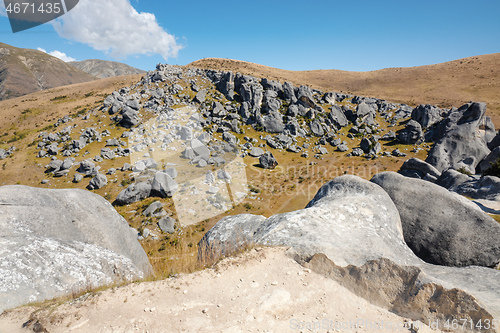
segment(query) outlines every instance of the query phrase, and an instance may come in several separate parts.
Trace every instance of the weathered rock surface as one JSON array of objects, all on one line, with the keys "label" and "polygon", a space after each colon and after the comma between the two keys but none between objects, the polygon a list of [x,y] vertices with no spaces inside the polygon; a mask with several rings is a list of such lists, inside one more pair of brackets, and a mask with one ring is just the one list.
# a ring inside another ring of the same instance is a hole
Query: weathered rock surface
[{"label": "weathered rock surface", "polygon": [[99,196],[83,190],[56,190],[32,188],[24,186],[2,186],[0,190],[0,269],[0,311],[30,302],[48,299],[91,286],[96,287],[124,279],[130,280],[140,278],[151,271],[147,257],[128,224],[113,208],[106,200]]},{"label": "weathered rock surface", "polygon": [[488,148],[487,133],[482,127],[485,121],[486,103],[475,103],[471,102],[450,113],[450,114],[438,127],[438,138],[425,161],[436,167],[441,172],[449,168],[457,169],[463,166],[459,163],[469,158],[472,162],[472,167],[475,168],[479,162],[483,160],[490,152]]},{"label": "weathered rock surface", "polygon": [[178,190],[179,187],[176,181],[168,174],[164,172],[157,172],[153,179],[152,185],[152,189],[151,193],[154,195],[157,195],[161,197],[172,197],[174,193]]},{"label": "weathered rock surface", "polygon": [[393,172],[385,172],[374,176],[371,181],[381,186],[390,196],[398,209],[401,219],[405,240],[408,245],[421,259],[433,264],[462,267],[471,265],[493,267],[500,263],[500,243],[497,238],[500,233],[500,224],[485,214],[470,201],[437,185],[418,179],[408,178]]},{"label": "weathered rock surface", "polygon": [[500,201],[500,178],[493,176],[486,176],[480,177],[478,176],[468,177],[467,180],[459,184],[449,188],[450,190],[473,199],[481,199],[493,201]]},{"label": "weathered rock surface", "polygon": [[250,156],[255,157],[259,157],[266,153],[265,152],[262,148],[256,147],[252,147],[249,153]]},{"label": "weathered rock surface", "polygon": [[397,136],[398,141],[404,144],[421,144],[424,140],[424,134],[422,130],[422,126],[414,120],[410,120],[406,125],[405,128],[398,133]]},{"label": "weathered rock surface", "polygon": [[439,171],[431,165],[417,158],[412,158],[405,161],[402,166],[398,172],[403,175],[408,177],[424,179],[429,181],[436,182],[441,175]]},{"label": "weathered rock surface", "polygon": [[427,104],[428,105],[419,105],[412,111],[411,118],[419,123],[423,128],[427,128],[437,123],[443,119],[442,115],[443,111],[439,108],[435,106]]},{"label": "weathered rock surface", "polygon": [[[278,245],[289,246],[297,253],[297,258],[313,269],[339,281],[359,295],[371,300],[380,292],[378,304],[391,309],[401,315],[425,322],[443,318],[470,318],[474,320],[494,318],[500,314],[500,287],[497,282],[500,277],[500,272],[488,268],[474,267],[461,268],[433,266],[417,258],[404,241],[398,210],[387,193],[379,186],[354,176],[342,176],[324,185],[306,209],[273,216],[267,219],[261,216],[243,215],[223,218],[206,234],[200,243],[199,252],[200,259],[212,255],[226,254],[249,244]],[[328,266],[324,263],[328,257]],[[455,303],[451,306],[448,300]]]},{"label": "weathered rock surface", "polygon": [[453,169],[449,169],[444,172],[441,175],[438,179],[437,184],[444,187],[448,189],[458,186],[463,183],[471,179],[471,177],[462,173],[459,172]]},{"label": "weathered rock surface", "polygon": [[261,166],[265,169],[274,169],[278,164],[277,160],[276,159],[271,152],[267,152],[259,157],[259,161]]},{"label": "weathered rock surface", "polygon": [[172,217],[168,216],[161,218],[159,222],[158,221],[158,226],[162,232],[171,234],[175,232],[175,225],[176,221]]},{"label": "weathered rock surface", "polygon": [[152,189],[152,185],[148,182],[142,182],[136,183],[131,184],[125,189],[118,194],[115,204],[120,205],[125,205],[133,203],[144,199],[150,196]]}]

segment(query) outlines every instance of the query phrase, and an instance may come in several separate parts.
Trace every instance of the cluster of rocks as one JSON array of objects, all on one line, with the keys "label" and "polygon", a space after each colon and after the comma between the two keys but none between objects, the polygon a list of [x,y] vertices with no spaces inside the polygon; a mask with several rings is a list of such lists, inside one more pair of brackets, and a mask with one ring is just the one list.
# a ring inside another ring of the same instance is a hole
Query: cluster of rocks
[{"label": "cluster of rocks", "polygon": [[[160,232],[165,233],[172,234],[175,232],[176,226],[177,221],[173,218],[164,210],[163,205],[160,201],[155,201],[148,206],[142,213],[143,216],[149,218],[146,223],[142,223],[146,225],[151,224],[151,219],[157,220],[156,226],[157,226]],[[139,235],[138,233],[138,239],[141,240],[150,237],[155,240],[159,240],[158,236],[151,228],[145,227]]]},{"label": "cluster of rocks", "polygon": [[4,149],[0,149],[0,160],[6,159],[7,158],[13,155],[13,154],[16,149],[14,146],[11,146],[10,148],[6,150]]},{"label": "cluster of rocks", "polygon": [[[264,139],[269,147],[275,149],[285,149],[290,152],[301,153],[305,148],[296,145],[297,137],[318,138],[317,158],[329,152],[324,146],[331,146],[342,153],[350,150],[347,140],[338,133],[340,129],[352,125],[348,138],[372,136],[373,146],[368,150],[361,147],[352,151],[353,156],[365,155],[369,157],[378,156],[382,151],[382,145],[377,143],[381,129],[375,119],[379,115],[393,126],[400,120],[408,118],[414,113],[414,109],[404,104],[391,103],[383,100],[331,92],[326,93],[305,86],[295,87],[288,82],[283,83],[236,73],[191,68],[187,69],[160,64],[155,71],[151,71],[137,84],[129,89],[123,89],[107,97],[102,109],[113,115],[132,112],[129,103],[150,113],[158,114],[171,112],[171,106],[191,106],[199,110],[198,119],[202,127],[207,128],[210,134],[217,132],[225,134],[225,141],[234,145],[238,144],[244,156],[248,155],[254,147],[251,141],[240,142],[229,132],[242,133],[242,124],[252,125],[255,129],[270,133]],[[382,140],[397,140],[406,144],[420,144],[423,140],[423,132],[421,126],[412,120],[401,133],[386,133]],[[115,116],[115,120],[124,127],[130,127],[130,117]],[[134,119],[139,119],[139,109],[133,109]],[[179,80],[190,81],[186,88],[179,84]],[[340,107],[339,102],[348,102]],[[385,156],[392,156],[386,152]]]},{"label": "cluster of rocks", "polygon": [[[264,154],[262,167],[274,168],[278,161],[273,157],[268,164],[266,151],[270,149],[281,149],[307,157],[312,153],[318,159],[333,151],[344,152],[349,156],[364,156],[371,159],[386,156],[403,157],[407,155],[399,150],[383,151],[383,141],[397,141],[407,144],[420,144],[428,137],[437,135],[427,135],[424,130],[446,120],[448,112],[429,105],[422,105],[415,108],[378,99],[331,92],[326,93],[304,86],[296,87],[288,82],[283,83],[236,73],[191,68],[187,69],[159,64],[156,70],[148,72],[137,84],[117,90],[107,97],[99,109],[109,114],[118,125],[132,130],[124,132],[121,138],[108,138],[100,153],[92,159],[92,163],[100,163],[106,160],[127,156],[131,157],[134,183],[119,196],[117,203],[124,204],[152,195],[170,196],[178,189],[174,177],[165,178],[163,167],[144,167],[142,161],[152,156],[158,164],[165,157],[156,152],[174,152],[199,168],[225,165],[228,153],[261,158]],[[68,125],[74,120],[67,117],[58,120],[56,128],[65,127],[54,133],[41,133],[38,141],[39,157],[57,156],[78,157],[81,150],[93,142],[104,142],[104,138],[110,136],[109,130],[100,131],[96,127],[86,127],[75,133],[76,125]],[[82,176],[92,177],[88,189],[99,189],[107,184],[106,175],[99,173],[98,165],[84,171]],[[267,133],[260,137],[264,144],[253,138],[238,139],[233,133],[241,133],[244,123]],[[380,117],[393,126],[403,119],[412,118],[402,131],[383,133],[376,117]],[[59,161],[52,161],[48,170],[55,176],[68,175],[68,168],[61,168]],[[350,140],[356,138],[362,138],[360,146],[354,148]],[[342,128],[350,126],[348,135],[339,132]],[[215,133],[222,133],[222,141],[215,139]],[[82,177],[77,173],[73,181],[80,182]],[[117,171],[112,168],[103,173],[112,174]],[[305,137],[305,143],[299,145],[297,140]]]},{"label": "cluster of rocks", "polygon": [[427,323],[438,320],[444,324],[443,319],[470,320],[475,322],[498,318],[500,305],[499,271],[486,267],[495,267],[500,261],[500,246],[496,238],[500,230],[500,225],[464,198],[428,181],[409,178],[390,171],[375,176],[369,181],[350,175],[336,178],[323,186],[305,209],[269,217],[246,214],[222,218],[199,242],[199,259],[204,260],[216,259],[251,244],[257,245],[288,246],[304,265],[339,282],[360,296],[401,315]]},{"label": "cluster of rocks", "polygon": [[[486,104],[470,102],[457,109],[446,112],[430,106],[420,107],[413,112],[412,118],[423,123],[421,127],[428,126],[425,135],[426,140],[436,140],[425,162],[414,158],[406,161],[398,172],[404,175],[410,177],[423,179],[442,186],[449,190],[474,199],[484,200],[493,202],[493,204],[486,202],[478,203],[488,210],[488,206],[496,206],[500,199],[500,177],[484,175],[500,157],[500,137],[491,121],[490,117],[486,116]],[[498,209],[489,210],[497,214]]]}]

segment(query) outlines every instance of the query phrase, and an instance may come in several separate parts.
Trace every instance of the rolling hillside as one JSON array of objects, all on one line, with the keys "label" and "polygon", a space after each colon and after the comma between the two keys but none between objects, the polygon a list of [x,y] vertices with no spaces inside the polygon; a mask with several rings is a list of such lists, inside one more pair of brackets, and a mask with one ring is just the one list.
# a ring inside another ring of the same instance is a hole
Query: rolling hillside
[{"label": "rolling hillside", "polygon": [[47,54],[36,50],[17,48],[6,44],[0,43],[0,100],[8,99],[47,89],[66,85],[91,81],[96,78],[69,65],[63,61]]},{"label": "rolling hillside", "polygon": [[107,78],[109,77],[126,75],[141,74],[145,73],[145,71],[141,70],[119,62],[109,61],[94,59],[89,59],[89,60],[69,62],[70,65],[78,69],[98,78]]},{"label": "rolling hillside", "polygon": [[489,113],[498,128],[500,124],[500,53],[486,55],[476,56],[448,62],[432,65],[404,68],[391,68],[368,72],[354,72],[333,70],[289,71],[237,60],[210,58],[202,59],[189,64],[188,67],[196,67],[232,71],[259,77],[266,77],[283,81],[289,81],[296,85],[305,84],[326,91],[330,90],[358,95],[375,97],[411,105],[426,104],[433,104],[443,107],[459,106],[471,100],[487,102]]}]

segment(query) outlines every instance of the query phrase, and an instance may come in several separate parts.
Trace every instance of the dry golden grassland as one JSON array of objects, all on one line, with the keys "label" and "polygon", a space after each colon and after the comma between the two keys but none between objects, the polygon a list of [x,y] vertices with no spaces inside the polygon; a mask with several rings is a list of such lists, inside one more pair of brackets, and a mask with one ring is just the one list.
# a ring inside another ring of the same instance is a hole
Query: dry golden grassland
[{"label": "dry golden grassland", "polygon": [[[243,213],[250,213],[268,216],[304,208],[324,183],[342,174],[354,174],[369,180],[374,174],[384,171],[397,171],[407,158],[417,157],[424,160],[430,147],[424,144],[419,152],[412,153],[413,146],[408,146],[384,142],[383,151],[391,151],[396,148],[408,154],[406,158],[386,157],[370,160],[360,157],[347,157],[345,153],[335,152],[333,147],[327,146],[328,154],[317,160],[311,150],[307,159],[298,154],[269,148],[280,164],[275,170],[265,170],[259,167],[258,158],[244,157],[250,195],[235,207],[225,213],[186,227],[178,227],[174,234],[164,234],[156,227],[157,219],[145,217],[141,214],[153,201],[160,200],[169,215],[177,217],[176,207],[172,199],[151,198],[126,206],[116,207],[117,211],[137,230],[148,228],[158,235],[158,241],[149,237],[141,242],[155,270],[157,279],[181,272],[188,272],[201,267],[197,261],[198,243],[205,233],[218,221],[225,216]],[[13,156],[0,162],[0,184],[18,184],[50,188],[86,188],[89,178],[77,184],[72,182],[76,167],[66,177],[54,178],[44,174],[45,165],[49,163],[49,158],[37,159],[38,136],[42,131],[54,132],[53,123],[67,114],[76,119],[70,125],[77,124],[73,134],[83,128],[97,125],[99,132],[108,129],[112,136],[103,139],[120,137],[124,130],[109,119],[109,115],[100,112],[92,113],[89,120],[82,120],[81,116],[100,105],[107,95],[115,90],[132,85],[140,80],[141,74],[106,79],[47,90],[0,102],[0,110],[3,120],[0,124],[0,148],[7,148],[13,145],[17,148]],[[290,72],[247,63],[216,60],[199,61],[200,66],[234,70],[254,75],[291,81],[296,84],[307,84],[326,90],[337,90],[386,98],[390,100],[408,102],[406,94],[399,95],[396,89],[384,90],[383,81],[377,90],[366,85],[348,83],[353,74],[341,76],[335,71]],[[108,177],[108,185],[95,192],[112,203],[120,191],[132,182],[128,172],[117,171],[114,175]],[[99,163],[102,171],[112,168],[120,168],[130,158],[116,158]],[[102,144],[92,142],[82,152],[89,151],[87,156],[77,158],[77,162],[99,155]],[[244,134],[235,135],[242,141],[245,135],[266,143],[258,137],[263,133],[256,131],[249,126],[243,126]],[[348,143],[350,149],[359,146],[360,138],[347,139],[348,126],[339,133]],[[421,94],[414,98],[415,104],[433,102],[432,94]],[[402,128],[403,124],[391,128],[381,119],[377,119],[384,134],[389,130],[397,131]],[[487,65],[494,55],[481,57],[482,65]],[[396,76],[408,69],[394,69],[389,72]],[[448,101],[459,107],[458,97]],[[318,138],[309,138],[312,147]],[[302,145],[306,139],[298,139],[297,145]],[[51,180],[45,185],[40,184],[43,179]],[[471,59],[472,64],[476,64],[477,59]],[[181,85],[188,86],[187,82],[180,82]],[[209,93],[217,94],[212,88]]]}]

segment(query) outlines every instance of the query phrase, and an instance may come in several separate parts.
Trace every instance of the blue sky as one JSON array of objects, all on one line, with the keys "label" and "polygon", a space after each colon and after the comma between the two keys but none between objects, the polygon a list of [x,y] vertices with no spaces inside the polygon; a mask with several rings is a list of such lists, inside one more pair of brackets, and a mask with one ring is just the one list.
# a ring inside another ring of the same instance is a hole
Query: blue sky
[{"label": "blue sky", "polygon": [[454,1],[425,0],[413,1],[324,1],[320,0],[300,1],[263,0],[241,1],[191,1],[187,2],[164,0],[81,0],[74,9],[55,22],[15,34],[11,32],[8,18],[0,15],[0,41],[18,47],[41,48],[49,52],[57,51],[77,60],[93,58],[120,61],[145,70],[154,69],[159,62],[184,65],[198,59],[209,57],[238,59],[290,70],[334,69],[365,71],[391,67],[404,67],[438,63],[476,55],[500,52],[500,0]]}]

